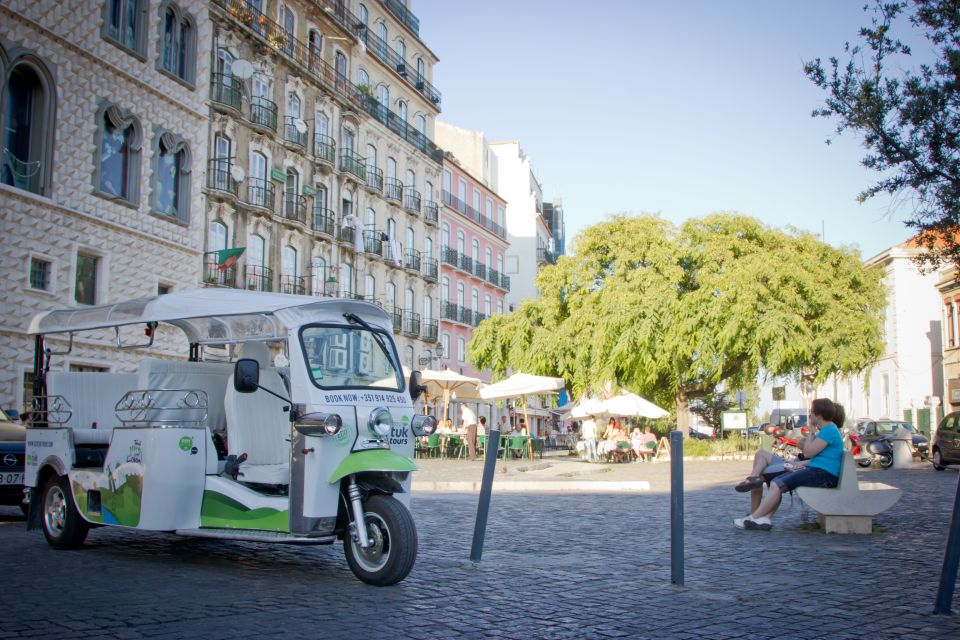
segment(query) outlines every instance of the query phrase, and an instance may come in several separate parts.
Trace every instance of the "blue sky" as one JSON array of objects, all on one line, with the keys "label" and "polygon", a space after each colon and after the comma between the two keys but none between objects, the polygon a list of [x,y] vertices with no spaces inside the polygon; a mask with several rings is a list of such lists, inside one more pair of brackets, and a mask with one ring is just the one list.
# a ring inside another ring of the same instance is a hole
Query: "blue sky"
[{"label": "blue sky", "polygon": [[857,245],[865,259],[911,236],[902,222],[910,210],[879,197],[860,205],[855,196],[875,178],[858,163],[863,154],[858,138],[848,132],[826,145],[835,125],[809,115],[823,97],[802,72],[803,61],[842,53],[843,42],[856,40],[858,28],[868,22],[863,0],[595,1],[489,0],[478,3],[444,0],[414,0],[411,8],[421,21],[421,37],[441,60],[434,70],[434,83],[443,95],[441,120],[485,133],[490,141],[517,140],[533,159],[546,199],[563,198],[569,241],[577,232],[613,212],[658,213],[675,222],[717,211],[739,211],[778,227],[790,225],[824,235],[831,245]]}]

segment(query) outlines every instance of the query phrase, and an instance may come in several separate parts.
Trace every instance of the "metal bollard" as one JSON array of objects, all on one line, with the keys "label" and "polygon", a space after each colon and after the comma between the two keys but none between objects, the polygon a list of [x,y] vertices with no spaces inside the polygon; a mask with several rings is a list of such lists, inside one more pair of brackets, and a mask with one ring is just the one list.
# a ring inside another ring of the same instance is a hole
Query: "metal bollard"
[{"label": "metal bollard", "polygon": [[939,584],[935,602],[934,615],[950,615],[953,596],[958,574],[958,565],[960,565],[960,479],[958,484],[944,556]]},{"label": "metal bollard", "polygon": [[470,560],[477,563],[481,560],[488,514],[496,463],[500,447],[500,432],[495,429],[488,432],[487,441],[485,452],[484,469],[479,497],[477,515],[471,549]]},{"label": "metal bollard", "polygon": [[683,432],[675,430],[670,432],[671,476],[671,583],[680,586],[684,586],[684,519],[683,510],[684,506],[683,485]]}]

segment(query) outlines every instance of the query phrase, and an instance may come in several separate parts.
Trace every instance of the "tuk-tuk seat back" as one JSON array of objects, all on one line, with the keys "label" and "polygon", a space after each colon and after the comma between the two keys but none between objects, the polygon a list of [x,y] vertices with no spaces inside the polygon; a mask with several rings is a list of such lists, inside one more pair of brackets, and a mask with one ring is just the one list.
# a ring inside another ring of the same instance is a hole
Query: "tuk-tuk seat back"
[{"label": "tuk-tuk seat back", "polygon": [[47,376],[47,396],[62,396],[69,403],[72,412],[65,425],[73,430],[75,443],[104,444],[109,443],[110,433],[114,427],[122,426],[115,410],[117,402],[129,391],[136,389],[137,383],[137,374],[98,372],[50,372]]},{"label": "tuk-tuk seat back", "polygon": [[[240,393],[234,390],[232,373],[227,382],[224,404],[227,433],[227,446],[229,454],[239,456],[246,453],[248,458],[241,466],[239,480],[251,483],[274,484],[289,484],[290,437],[291,429],[288,412],[283,410],[289,404],[262,390],[251,393]],[[288,397],[288,392],[279,374],[269,366],[269,351],[265,344],[253,342],[242,345],[239,357],[255,359],[259,365],[259,385],[281,396]]]}]

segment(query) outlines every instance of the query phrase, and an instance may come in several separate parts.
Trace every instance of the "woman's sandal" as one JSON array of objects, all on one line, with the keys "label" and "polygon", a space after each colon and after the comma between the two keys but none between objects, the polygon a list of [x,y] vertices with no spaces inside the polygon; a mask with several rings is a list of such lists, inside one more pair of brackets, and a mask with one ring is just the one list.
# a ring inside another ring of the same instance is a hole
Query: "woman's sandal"
[{"label": "woman's sandal", "polygon": [[747,478],[736,485],[735,490],[742,493],[751,491],[756,488],[760,487],[763,483],[763,479],[758,476],[748,476]]}]

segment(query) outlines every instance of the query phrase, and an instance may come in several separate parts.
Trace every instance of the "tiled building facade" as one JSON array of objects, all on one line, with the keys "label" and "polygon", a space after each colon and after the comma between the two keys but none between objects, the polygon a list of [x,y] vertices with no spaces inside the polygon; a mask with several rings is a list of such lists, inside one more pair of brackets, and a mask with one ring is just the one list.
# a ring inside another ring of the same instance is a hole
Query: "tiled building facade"
[{"label": "tiled building facade", "polygon": [[[205,1],[63,0],[57,3],[13,0],[0,3],[0,228],[6,243],[0,258],[0,319],[0,407],[22,409],[32,370],[33,340],[25,333],[31,316],[45,310],[151,296],[163,291],[195,287],[200,281],[205,220],[202,186],[208,126],[208,86],[211,33]],[[133,368],[134,353],[117,363],[113,334],[76,339],[69,354],[57,360],[68,368],[86,370]],[[68,341],[51,339],[48,347],[64,351]],[[162,339],[153,353],[162,353],[169,345]]]},{"label": "tiled building facade", "polygon": [[[438,339],[439,298],[439,187],[442,152],[431,141],[434,119],[439,112],[440,96],[430,82],[435,56],[418,37],[419,22],[402,3],[371,0],[350,4],[331,0],[211,0],[210,12],[214,27],[213,60],[209,86],[211,121],[205,190],[208,196],[203,282],[208,285],[321,296],[349,296],[376,302],[392,313],[401,359],[409,368],[432,356]],[[221,253],[236,247],[244,250],[237,263],[226,266]]]}]

